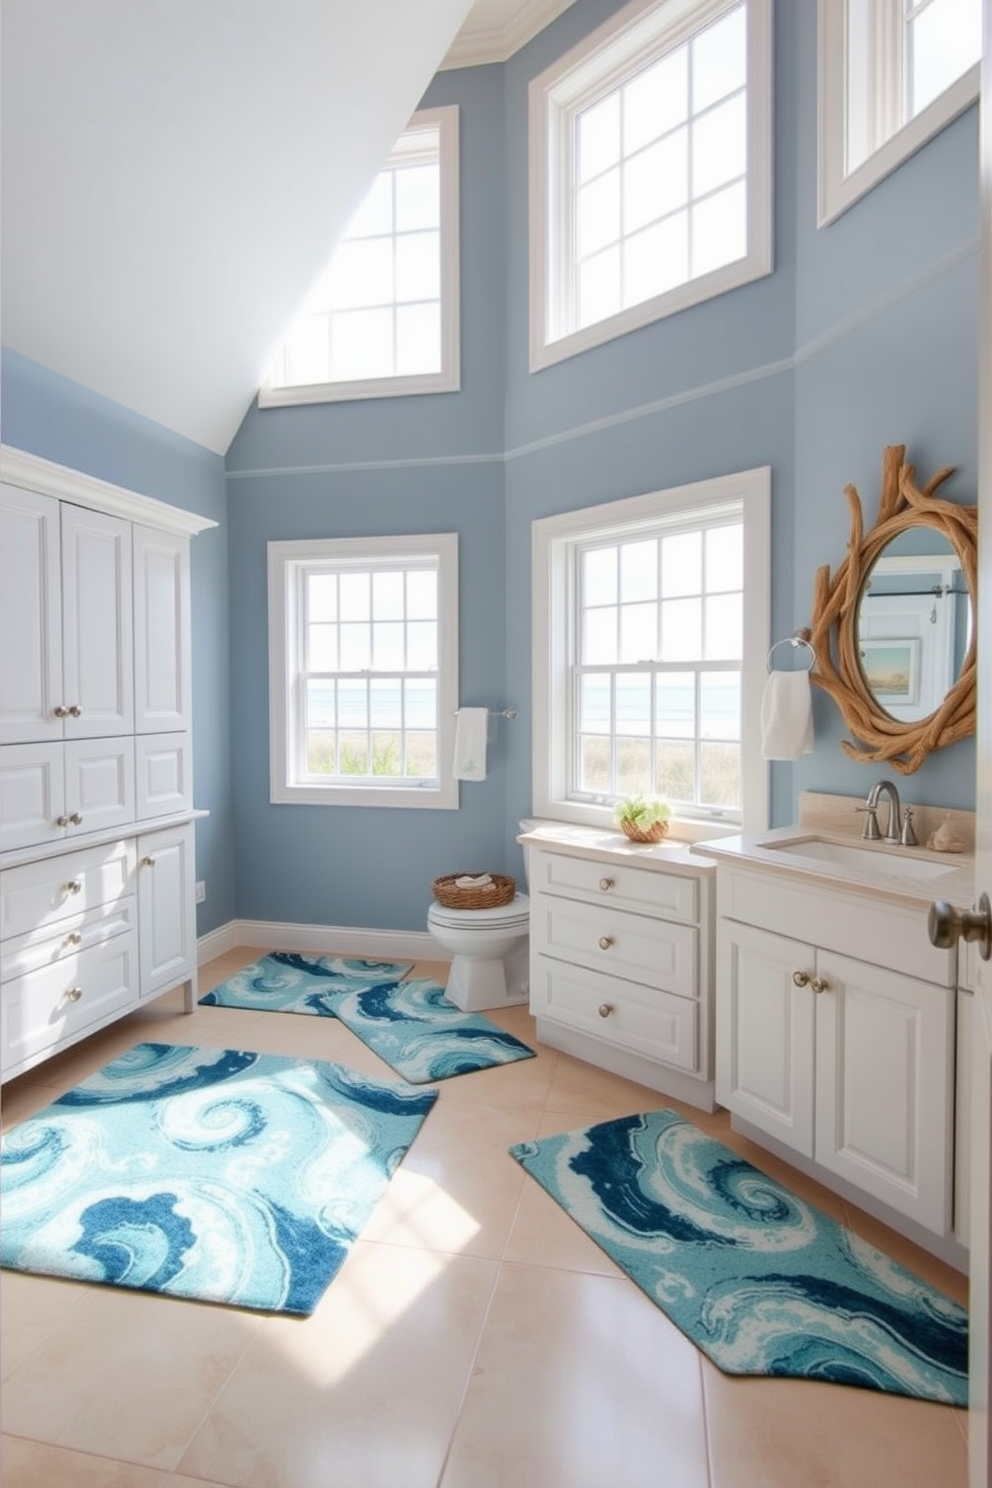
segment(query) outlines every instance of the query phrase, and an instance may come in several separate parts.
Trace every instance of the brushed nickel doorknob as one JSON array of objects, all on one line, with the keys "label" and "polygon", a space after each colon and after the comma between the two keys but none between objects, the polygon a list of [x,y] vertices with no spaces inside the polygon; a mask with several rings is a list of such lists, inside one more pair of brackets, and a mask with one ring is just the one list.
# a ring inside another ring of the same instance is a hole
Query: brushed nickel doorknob
[{"label": "brushed nickel doorknob", "polygon": [[821,993],[830,990],[830,985],[827,979],[815,975],[810,982],[811,987],[814,993]]},{"label": "brushed nickel doorknob", "polygon": [[928,917],[928,935],[932,944],[941,949],[951,949],[959,938],[967,942],[977,942],[982,959],[989,960],[992,955],[992,908],[988,894],[983,892],[971,910],[961,910],[944,901],[934,901],[930,907]]}]

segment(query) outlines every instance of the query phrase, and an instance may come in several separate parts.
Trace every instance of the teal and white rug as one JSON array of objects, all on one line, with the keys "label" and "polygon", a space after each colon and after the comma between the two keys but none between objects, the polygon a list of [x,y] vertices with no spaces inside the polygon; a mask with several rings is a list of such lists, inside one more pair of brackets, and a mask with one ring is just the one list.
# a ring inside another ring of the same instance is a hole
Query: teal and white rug
[{"label": "teal and white rug", "polygon": [[0,1265],[9,1269],[274,1312],[309,1315],[338,1270],[438,1096],[437,1092],[368,1078],[339,1065],[232,1050],[142,1043],[6,1134],[0,1156]]},{"label": "teal and white rug", "polygon": [[570,1216],[721,1370],[731,1375],[773,1375],[830,1381],[966,1407],[968,1342],[966,1310],[672,1111],[662,1109],[511,1147],[510,1152]]},{"label": "teal and white rug", "polygon": [[201,1004],[336,1017],[403,1078],[416,1085],[534,1057],[535,1051],[488,1018],[462,1011],[446,998],[443,988],[431,979],[403,979],[410,965],[279,952],[263,957],[200,999]]}]

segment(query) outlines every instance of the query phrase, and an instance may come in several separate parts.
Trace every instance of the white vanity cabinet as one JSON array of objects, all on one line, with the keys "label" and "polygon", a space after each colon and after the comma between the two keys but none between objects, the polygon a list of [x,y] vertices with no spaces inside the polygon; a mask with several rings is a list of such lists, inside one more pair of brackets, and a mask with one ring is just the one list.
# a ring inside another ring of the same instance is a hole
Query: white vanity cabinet
[{"label": "white vanity cabinet", "polygon": [[191,662],[189,541],[214,522],[5,447],[0,450],[0,1024],[0,1079],[18,1074],[157,994],[184,983],[187,1011],[194,1006],[196,969],[190,669]]},{"label": "white vanity cabinet", "polygon": [[826,1183],[830,1174],[939,1236],[951,1234],[953,1160],[956,999],[955,953],[935,950],[927,940],[925,914],[910,905],[876,901],[826,885],[719,862],[717,870],[717,1097],[758,1141],[764,1132],[784,1148],[812,1161]]},{"label": "white vanity cabinet", "polygon": [[687,855],[676,846],[631,850],[617,833],[617,848],[610,848],[608,835],[590,833],[587,847],[578,829],[564,829],[559,841],[549,826],[521,839],[529,853],[530,929],[530,1004],[542,1042],[708,1110],[713,1110],[711,991],[712,941],[711,880],[701,859],[686,862]]}]

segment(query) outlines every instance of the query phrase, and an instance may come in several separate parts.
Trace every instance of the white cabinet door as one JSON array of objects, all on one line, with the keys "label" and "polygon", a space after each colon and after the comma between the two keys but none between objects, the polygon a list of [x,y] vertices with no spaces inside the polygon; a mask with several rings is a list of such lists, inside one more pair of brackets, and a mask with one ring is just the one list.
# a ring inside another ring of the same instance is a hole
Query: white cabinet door
[{"label": "white cabinet door", "polygon": [[816,1161],[939,1234],[949,1234],[951,1219],[955,991],[820,950],[817,960],[817,980],[822,990],[816,998]]},{"label": "white cabinet door", "polygon": [[65,738],[89,738],[133,733],[134,709],[132,607],[131,526],[126,520],[63,503],[61,511],[62,554],[63,702],[69,711],[65,723]]},{"label": "white cabinet door", "polygon": [[135,820],[135,785],[134,740],[129,736],[68,741],[64,746],[65,784],[65,806],[68,823],[67,835],[71,837],[127,825]]},{"label": "white cabinet door", "polygon": [[133,530],[134,590],[135,729],[137,733],[176,732],[189,729],[191,713],[189,543],[184,536],[137,526]]},{"label": "white cabinet door", "polygon": [[68,821],[65,807],[64,744],[40,742],[11,745],[5,743],[0,751],[0,852],[64,839]]},{"label": "white cabinet door", "polygon": [[814,995],[808,985],[814,969],[815,951],[807,944],[721,918],[717,944],[717,1030],[716,1093],[719,1104],[808,1157],[813,1157],[813,1123]]},{"label": "white cabinet door", "polygon": [[137,876],[139,919],[140,996],[144,999],[183,982],[195,981],[196,945],[194,884],[194,840],[192,824],[141,835],[137,841]]},{"label": "white cabinet door", "polygon": [[0,656],[0,743],[60,740],[63,736],[62,718],[55,713],[62,705],[61,594],[59,504],[55,499],[4,484],[0,489]]}]

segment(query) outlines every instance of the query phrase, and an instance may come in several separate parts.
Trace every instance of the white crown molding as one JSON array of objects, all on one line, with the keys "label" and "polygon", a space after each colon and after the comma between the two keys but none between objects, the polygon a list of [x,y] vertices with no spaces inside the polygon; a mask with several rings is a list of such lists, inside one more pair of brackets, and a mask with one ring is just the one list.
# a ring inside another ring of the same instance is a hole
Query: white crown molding
[{"label": "white crown molding", "polygon": [[524,0],[523,4],[516,6],[506,20],[497,25],[472,25],[471,16],[456,38],[442,62],[439,71],[464,67],[504,62],[573,4],[575,0]]},{"label": "white crown molding", "polygon": [[0,479],[9,484],[88,508],[97,510],[160,529],[191,536],[218,525],[216,521],[145,495],[128,490],[13,447],[0,445]]}]

